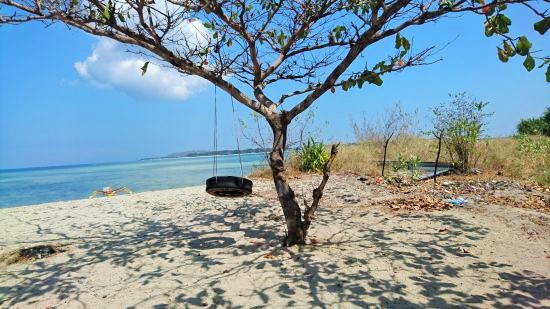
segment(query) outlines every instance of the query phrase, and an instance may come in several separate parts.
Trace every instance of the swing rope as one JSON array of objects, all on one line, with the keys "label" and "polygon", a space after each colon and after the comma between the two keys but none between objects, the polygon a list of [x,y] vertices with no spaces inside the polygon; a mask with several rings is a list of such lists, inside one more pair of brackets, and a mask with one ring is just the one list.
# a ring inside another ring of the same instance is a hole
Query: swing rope
[{"label": "swing rope", "polygon": [[237,145],[238,154],[240,166],[241,176],[241,183],[243,180],[244,176],[243,172],[243,168],[241,154],[239,136],[238,131],[235,119],[236,119],[236,115],[233,96],[231,96],[231,100],[233,116],[234,131],[235,133]]},{"label": "swing rope", "polygon": [[[217,183],[218,171],[218,162],[217,158],[218,152],[218,138],[217,134],[218,130],[217,103],[217,87],[215,84],[214,93],[214,141],[213,139],[214,147],[213,172],[213,176],[216,177],[216,181]],[[241,184],[244,180],[244,176],[239,137],[238,131],[236,123],[236,112],[235,108],[234,99],[231,95],[231,101],[233,122],[234,132],[236,136],[237,148],[240,166],[241,176]]]},{"label": "swing rope", "polygon": [[215,84],[214,93],[214,142],[213,140],[214,145],[214,149],[213,168],[213,176],[216,177],[216,183],[217,181],[217,152],[218,154],[217,147],[217,87]]}]

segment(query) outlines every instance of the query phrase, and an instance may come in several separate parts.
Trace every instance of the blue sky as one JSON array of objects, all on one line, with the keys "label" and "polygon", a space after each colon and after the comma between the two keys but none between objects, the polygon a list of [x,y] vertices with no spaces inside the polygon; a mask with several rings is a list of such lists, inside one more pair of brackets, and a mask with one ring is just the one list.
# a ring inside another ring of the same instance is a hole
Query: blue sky
[{"label": "blue sky", "polygon": [[[0,27],[0,169],[39,166],[126,161],[187,150],[211,150],[213,129],[213,86],[196,80],[185,79],[186,88],[176,88],[180,77],[158,78],[153,74],[144,86],[131,82],[142,76],[125,72],[121,63],[137,55],[123,52],[125,47],[111,47],[108,42],[59,24],[47,27],[36,23]],[[444,60],[431,66],[415,68],[385,77],[383,87],[370,86],[323,96],[316,104],[316,124],[322,127],[322,138],[328,141],[353,141],[351,119],[360,120],[363,114],[369,119],[374,119],[390,106],[399,102],[407,111],[418,110],[418,127],[426,123],[430,107],[448,100],[448,94],[464,91],[479,99],[490,102],[489,109],[493,114],[487,132],[490,136],[512,135],[520,118],[539,116],[550,103],[550,88],[540,68],[528,73],[521,64],[522,59],[513,59],[504,65],[496,58],[496,46],[500,40],[485,37],[483,33],[483,19],[478,16],[465,16],[461,18],[445,18],[437,23],[408,30],[404,34],[414,41],[414,46],[444,45],[453,42],[436,55]],[[235,149],[235,141],[229,97],[219,92],[220,126],[219,149]],[[537,19],[526,11],[512,11],[512,29],[514,33],[527,34],[536,48],[548,51],[550,42],[532,31],[532,25]],[[392,39],[368,51],[367,58],[377,59],[386,55],[385,50],[394,43]],[[249,111],[238,104],[237,114],[241,118],[248,118]],[[185,99],[173,99],[172,92]]]}]

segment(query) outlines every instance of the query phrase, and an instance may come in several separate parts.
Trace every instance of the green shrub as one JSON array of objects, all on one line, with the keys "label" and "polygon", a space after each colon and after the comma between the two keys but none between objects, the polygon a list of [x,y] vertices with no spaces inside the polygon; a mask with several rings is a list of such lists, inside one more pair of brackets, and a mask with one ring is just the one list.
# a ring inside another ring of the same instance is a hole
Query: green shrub
[{"label": "green shrub", "polygon": [[517,126],[517,130],[520,135],[545,135],[548,130],[547,125],[544,120],[545,119],[539,118],[531,118],[527,119],[523,119],[519,122]]},{"label": "green shrub", "polygon": [[492,115],[484,112],[484,109],[488,103],[482,101],[478,101],[468,96],[464,93],[460,93],[455,95],[451,95],[452,99],[448,102],[441,105],[433,109],[434,117],[434,131],[443,135],[443,143],[452,161],[459,171],[466,172],[475,166],[477,160],[476,156],[477,144],[487,123],[487,117]]},{"label": "green shrub", "polygon": [[318,172],[322,171],[325,165],[329,158],[328,154],[325,150],[324,146],[322,142],[317,142],[312,138],[310,138],[307,143],[304,143],[301,148],[299,159],[300,165],[300,170],[304,172]]},{"label": "green shrub", "polygon": [[520,135],[543,135],[550,136],[550,108],[549,106],[540,118],[535,118],[523,119],[519,122],[517,126],[517,130]]},{"label": "green shrub", "polygon": [[549,138],[533,136],[524,135],[517,136],[518,143],[517,148],[521,153],[526,154],[550,154],[550,140]]}]

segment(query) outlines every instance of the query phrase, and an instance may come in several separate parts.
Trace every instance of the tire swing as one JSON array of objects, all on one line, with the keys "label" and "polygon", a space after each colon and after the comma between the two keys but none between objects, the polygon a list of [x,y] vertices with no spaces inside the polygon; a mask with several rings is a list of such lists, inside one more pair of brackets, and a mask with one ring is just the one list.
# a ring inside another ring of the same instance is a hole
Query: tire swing
[{"label": "tire swing", "polygon": [[[206,192],[216,197],[223,197],[234,198],[243,197],[251,194],[253,184],[251,180],[244,178],[243,173],[241,154],[238,135],[235,127],[235,130],[240,167],[241,177],[233,176],[218,176],[217,171],[218,164],[217,159],[218,150],[217,147],[217,86],[215,86],[214,93],[214,146],[213,169],[213,177],[206,180]],[[233,116],[233,122],[235,122],[235,110],[233,97],[231,95],[231,101]]]}]

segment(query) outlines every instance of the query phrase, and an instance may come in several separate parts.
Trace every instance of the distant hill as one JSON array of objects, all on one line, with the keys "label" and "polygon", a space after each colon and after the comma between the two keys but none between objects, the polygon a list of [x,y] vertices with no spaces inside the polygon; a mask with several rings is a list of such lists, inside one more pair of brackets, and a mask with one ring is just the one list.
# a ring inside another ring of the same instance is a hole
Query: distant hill
[{"label": "distant hill", "polygon": [[[221,150],[216,152],[212,151],[202,151],[195,150],[191,151],[187,151],[170,154],[165,156],[157,157],[153,157],[140,159],[140,161],[166,159],[178,158],[187,157],[212,156],[216,154],[219,155],[224,155],[239,154],[238,150]],[[263,153],[271,151],[271,149],[263,148],[251,148],[249,149],[245,149],[240,151],[241,154],[258,153]]]}]

